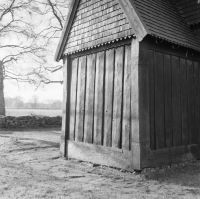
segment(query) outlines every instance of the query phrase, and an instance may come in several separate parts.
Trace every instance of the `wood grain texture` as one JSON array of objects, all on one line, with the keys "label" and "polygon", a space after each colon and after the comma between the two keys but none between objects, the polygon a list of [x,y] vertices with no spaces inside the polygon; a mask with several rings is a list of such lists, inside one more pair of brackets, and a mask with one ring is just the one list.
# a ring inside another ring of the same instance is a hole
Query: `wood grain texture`
[{"label": "wood grain texture", "polygon": [[199,77],[199,69],[198,62],[194,62],[194,104],[195,102],[194,107],[195,105],[194,110],[194,120],[195,118],[194,125],[194,130],[192,134],[192,143],[194,144],[198,144],[198,140],[199,124],[200,120],[199,115],[199,93],[200,91],[198,91]]},{"label": "wood grain texture", "polygon": [[102,146],[84,143],[78,142],[69,141],[67,142],[69,154],[69,158],[76,158],[76,159],[90,162],[98,164],[105,165],[128,170],[133,170],[131,159],[131,152],[129,151],[124,150],[116,149],[109,147]]},{"label": "wood grain texture", "polygon": [[165,100],[165,135],[166,139],[165,143],[167,148],[169,148],[173,146],[173,133],[172,116],[172,85],[171,80],[172,82],[171,67],[171,56],[169,55],[164,54],[164,82]]},{"label": "wood grain texture", "polygon": [[140,46],[139,53],[139,72],[138,70],[139,78],[139,118],[140,138],[140,142],[149,145],[150,143],[150,128],[149,121],[150,123],[149,114],[149,65],[148,48],[148,44],[144,42],[141,42],[139,48]]},{"label": "wood grain texture", "polygon": [[188,85],[187,83],[188,89],[188,113],[189,129],[189,140],[188,144],[191,144],[192,142],[192,136],[194,129],[194,107],[195,109],[194,104],[194,86],[193,82],[194,76],[194,69],[193,62],[189,60],[187,60],[187,75]]},{"label": "wood grain texture", "polygon": [[78,74],[78,80],[77,95],[77,99],[76,114],[76,118],[75,135],[75,140],[79,142],[81,142],[83,141],[84,131],[84,121],[85,103],[85,93],[86,75],[86,56],[84,56],[79,59]]},{"label": "wood grain texture", "polygon": [[139,79],[138,75],[139,67],[139,43],[136,39],[132,39],[131,48],[131,140],[131,149],[133,161],[133,167],[139,170],[142,168],[141,161],[141,155],[140,142],[139,115]]},{"label": "wood grain texture", "polygon": [[122,121],[122,106],[123,88],[123,84],[122,86],[123,78],[123,72],[124,62],[123,64],[124,58],[124,47],[120,47],[116,49],[115,54],[115,65],[114,90],[113,110],[113,114],[112,131],[112,147],[119,148],[121,147],[121,139]]},{"label": "wood grain texture", "polygon": [[190,161],[191,160],[195,160],[200,158],[200,145],[190,145],[186,146],[182,146],[163,149],[151,151],[149,152],[148,161],[147,165],[150,167],[154,167],[168,165],[184,162]]},{"label": "wood grain texture", "polygon": [[96,55],[94,54],[92,54],[87,56],[87,73],[86,92],[85,111],[85,118],[84,123],[85,121],[84,128],[84,141],[87,143],[92,143],[93,139],[93,130],[94,112],[94,95],[95,77],[96,59]]},{"label": "wood grain texture", "polygon": [[[198,110],[199,116],[199,120],[200,118],[200,62],[198,62],[199,73],[198,74],[199,79],[198,90],[198,96],[199,106],[197,112]],[[200,143],[200,124],[198,121],[198,126],[197,137],[197,141],[199,145]]]},{"label": "wood grain texture", "polygon": [[113,87],[114,69],[114,64],[115,54],[114,49],[112,49],[106,51],[106,56],[105,75],[105,93],[104,118],[104,146],[108,146],[111,147],[112,145],[112,120],[113,114],[112,116],[113,106]]},{"label": "wood grain texture", "polygon": [[156,149],[160,149],[165,147],[165,140],[164,123],[164,76],[163,69],[163,54],[161,53],[155,52],[155,123],[156,141]]},{"label": "wood grain texture", "polygon": [[96,62],[96,68],[95,87],[95,95],[94,114],[94,140],[93,140],[95,144],[100,145],[103,143],[103,112],[104,86],[104,65],[105,53],[104,51],[102,52],[97,53]]},{"label": "wood grain texture", "polygon": [[156,142],[155,125],[155,69],[154,56],[154,52],[155,51],[149,50],[148,54],[149,58],[149,90],[149,100],[150,118],[150,146],[152,150],[155,150],[156,148]]},{"label": "wood grain texture", "polygon": [[180,62],[178,57],[173,56],[171,57],[172,69],[172,110],[173,128],[173,145],[174,147],[179,146],[181,146],[182,142],[182,135],[181,130],[182,132],[181,121],[181,100],[180,102],[181,97],[180,88]]},{"label": "wood grain texture", "polygon": [[189,140],[188,131],[189,131],[188,122],[188,90],[187,83],[188,85],[187,76],[187,69],[186,60],[184,59],[180,59],[180,74],[181,94],[181,111],[182,129],[182,145],[187,145]]},{"label": "wood grain texture", "polygon": [[76,105],[77,89],[77,76],[78,62],[78,58],[77,58],[73,60],[72,59],[71,72],[71,88],[70,111],[70,140],[75,140],[75,130],[76,114]]},{"label": "wood grain texture", "polygon": [[148,47],[149,47],[147,43],[142,41],[139,45],[139,65],[138,69],[139,79],[139,131],[140,137],[139,141],[140,149],[140,167],[142,168],[146,167],[146,160],[148,159],[148,155],[147,152],[150,148],[150,126],[149,121],[150,123],[150,118],[149,112],[150,114],[149,103],[149,66]]},{"label": "wood grain texture", "polygon": [[66,116],[67,110],[67,101],[68,89],[67,85],[68,79],[68,68],[69,66],[67,56],[63,61],[63,96],[62,113],[62,128],[61,133],[60,148],[60,152],[62,157],[66,157],[67,155],[67,148],[66,144],[67,136],[67,114]]},{"label": "wood grain texture", "polygon": [[131,100],[131,61],[130,56],[131,58],[131,46],[129,45],[130,46],[125,46],[125,58],[124,69],[124,73],[123,92],[123,111],[122,130],[122,148],[128,150],[130,150],[131,144]]}]

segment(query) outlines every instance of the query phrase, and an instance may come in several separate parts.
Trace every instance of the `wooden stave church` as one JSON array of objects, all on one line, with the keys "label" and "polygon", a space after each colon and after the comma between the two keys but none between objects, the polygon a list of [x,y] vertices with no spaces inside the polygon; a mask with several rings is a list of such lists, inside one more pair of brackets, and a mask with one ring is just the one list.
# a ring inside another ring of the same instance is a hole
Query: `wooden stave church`
[{"label": "wooden stave church", "polygon": [[200,5],[197,0],[190,1],[184,0],[94,0],[72,0],[71,6],[55,56],[56,61],[63,59],[64,63],[63,118],[60,150],[63,157],[68,158],[73,158],[105,165],[131,170],[141,170],[146,167],[153,167],[172,164],[200,158],[200,104],[200,16]]}]

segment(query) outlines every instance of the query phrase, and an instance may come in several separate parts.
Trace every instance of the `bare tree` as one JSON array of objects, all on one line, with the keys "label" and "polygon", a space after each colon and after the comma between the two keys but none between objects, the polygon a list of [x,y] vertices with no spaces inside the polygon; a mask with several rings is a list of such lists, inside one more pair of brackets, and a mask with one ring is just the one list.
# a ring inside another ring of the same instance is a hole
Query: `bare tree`
[{"label": "bare tree", "polygon": [[39,100],[37,96],[35,95],[33,95],[30,101],[32,109],[33,108],[38,108]]},{"label": "bare tree", "polygon": [[0,60],[0,116],[3,115],[5,115],[5,103],[3,89],[4,89],[3,86],[4,86],[3,83],[3,70],[2,66],[3,66],[2,62]]},{"label": "bare tree", "polygon": [[[62,65],[52,64],[49,63],[50,57],[53,57],[55,45],[62,29],[64,21],[66,17],[69,1],[61,0],[8,0],[0,3],[0,57],[2,68],[3,80],[9,79],[15,80],[19,82],[25,82],[39,86],[43,83],[45,84],[56,83],[62,83],[62,80],[52,80],[47,73],[52,73],[62,69]],[[3,82],[2,80],[0,87],[0,94],[4,99],[3,88]],[[5,105],[0,104],[0,108],[5,115]],[[28,64],[32,65],[24,68],[24,63]]]}]

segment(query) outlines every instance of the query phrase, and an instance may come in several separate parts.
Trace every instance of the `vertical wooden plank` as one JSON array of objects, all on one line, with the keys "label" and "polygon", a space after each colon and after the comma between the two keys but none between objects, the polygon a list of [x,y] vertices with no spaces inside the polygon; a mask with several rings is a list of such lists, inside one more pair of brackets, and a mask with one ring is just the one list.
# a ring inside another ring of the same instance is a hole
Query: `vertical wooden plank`
[{"label": "vertical wooden plank", "polygon": [[164,124],[164,82],[163,75],[164,77],[163,68],[163,54],[158,52],[155,52],[155,123],[156,141],[156,149],[160,149],[165,147],[165,141]]},{"label": "vertical wooden plank", "polygon": [[[198,94],[198,104],[199,102],[198,110],[195,110],[198,111],[199,115],[198,117],[199,117],[200,120],[200,62],[198,62],[199,73],[198,74],[199,81],[197,90]],[[197,129],[198,127],[197,134],[198,134],[197,139],[198,144],[200,144],[200,122],[198,122],[198,124]]]},{"label": "vertical wooden plank", "polygon": [[124,70],[124,74],[123,93],[123,111],[122,130],[122,148],[128,150],[130,150],[130,144],[131,126],[131,108],[130,110],[131,105],[130,96],[131,92],[130,88],[131,84],[130,74],[131,76],[131,58],[130,60],[131,54],[131,47],[130,45],[125,47],[125,57]]},{"label": "vertical wooden plank", "polygon": [[192,144],[192,135],[194,127],[194,83],[193,85],[194,73],[193,75],[194,71],[193,62],[189,60],[187,60],[187,71],[188,87],[188,112],[189,128],[189,140],[188,144]]},{"label": "vertical wooden plank", "polygon": [[172,111],[173,129],[173,145],[174,147],[179,146],[181,146],[182,142],[181,123],[181,116],[180,95],[180,67],[179,58],[174,56],[171,57],[172,69]]},{"label": "vertical wooden plank", "polygon": [[123,70],[124,52],[124,47],[118,47],[115,52],[115,65],[114,84],[114,92],[113,109],[113,113],[112,132],[112,146],[118,148],[122,147],[121,146],[121,131],[122,109],[122,94],[123,88],[122,84],[123,76]]},{"label": "vertical wooden plank", "polygon": [[188,95],[187,97],[188,92],[187,83],[187,71],[186,60],[181,58],[180,61],[180,72],[181,90],[181,111],[182,129],[182,145],[187,145],[188,143],[188,130],[189,132],[188,125]]},{"label": "vertical wooden plank", "polygon": [[148,51],[149,61],[149,100],[150,118],[150,146],[152,150],[155,150],[156,148],[156,143],[155,126],[155,70],[154,65],[155,67],[154,58],[154,51],[150,50]]},{"label": "vertical wooden plank", "polygon": [[84,120],[85,102],[85,93],[86,75],[86,56],[82,56],[84,57],[79,58],[78,72],[78,80],[77,97],[76,115],[76,119],[75,136],[75,140],[79,142],[81,142],[83,141],[84,131]]},{"label": "vertical wooden plank", "polygon": [[77,76],[78,62],[78,58],[77,58],[73,60],[72,59],[71,74],[71,91],[70,108],[70,140],[75,140],[75,125],[76,113],[75,115],[76,111],[76,103],[77,87]]},{"label": "vertical wooden plank", "polygon": [[149,73],[150,69],[149,64],[149,52],[148,54],[149,45],[147,41],[138,42],[138,41],[134,39],[132,40],[131,57],[131,124],[132,140],[131,149],[133,161],[133,167],[140,170],[147,166],[148,158],[149,157],[150,143],[150,91],[149,93],[150,86],[149,84],[151,76]]},{"label": "vertical wooden plank", "polygon": [[104,65],[105,53],[104,51],[102,52],[97,53],[96,62],[96,70],[95,89],[95,95],[94,114],[94,143],[98,145],[101,145],[103,141],[103,107],[103,95],[104,77]]},{"label": "vertical wooden plank", "polygon": [[85,111],[85,118],[84,123],[85,121],[84,128],[84,141],[87,143],[92,143],[93,137],[93,127],[94,109],[94,94],[95,76],[95,69],[96,55],[94,54],[87,56],[87,73],[86,92]]},{"label": "vertical wooden plank", "polygon": [[139,73],[138,75],[139,71],[139,43],[137,40],[133,39],[132,38],[131,57],[131,63],[132,61],[131,70],[131,134],[132,142],[136,143],[137,145],[140,141],[139,128]]},{"label": "vertical wooden plank", "polygon": [[67,157],[67,140],[69,140],[69,111],[70,101],[69,103],[70,95],[70,72],[71,74],[70,70],[70,66],[71,64],[68,56],[66,56],[63,60],[63,97],[62,114],[62,128],[61,135],[60,150],[62,157]]},{"label": "vertical wooden plank", "polygon": [[147,42],[141,42],[139,46],[139,66],[138,70],[139,78],[139,132],[140,140],[139,138],[140,152],[140,164],[142,168],[146,167],[149,156],[150,144],[150,130],[149,105],[149,67],[148,50],[149,46]]},{"label": "vertical wooden plank", "polygon": [[192,142],[193,144],[197,144],[198,142],[198,123],[200,122],[199,117],[199,111],[198,113],[199,107],[199,103],[198,92],[199,76],[198,78],[199,71],[198,62],[194,62],[194,99],[195,103],[194,114],[194,120],[195,118],[194,125],[194,131],[192,133]]},{"label": "vertical wooden plank", "polygon": [[114,68],[114,49],[112,49],[106,51],[106,57],[105,76],[105,93],[104,118],[104,146],[108,146],[111,147],[112,145],[112,119],[113,101],[113,86]]},{"label": "vertical wooden plank", "polygon": [[171,72],[171,59],[170,55],[165,54],[164,57],[164,82],[165,100],[165,131],[166,143],[165,143],[167,148],[168,148],[172,147],[173,139],[173,134],[172,117],[172,102],[171,104],[172,97],[172,93],[171,77],[172,79]]}]

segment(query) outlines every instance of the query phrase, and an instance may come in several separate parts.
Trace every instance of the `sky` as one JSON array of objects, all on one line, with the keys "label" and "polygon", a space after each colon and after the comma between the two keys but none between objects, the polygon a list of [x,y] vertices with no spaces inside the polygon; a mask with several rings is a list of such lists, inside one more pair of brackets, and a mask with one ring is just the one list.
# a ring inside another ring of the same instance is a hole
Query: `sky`
[{"label": "sky", "polygon": [[35,94],[37,96],[40,102],[47,102],[53,100],[62,100],[63,86],[60,84],[54,84],[44,85],[40,87],[36,90],[35,91],[36,87],[27,83],[25,84],[23,83],[19,84],[15,81],[10,81],[6,80],[8,81],[4,81],[4,91],[5,97],[9,97],[13,98],[14,97],[19,96],[23,98],[24,102],[28,102]]},{"label": "sky", "polygon": [[[51,100],[62,100],[63,86],[61,83],[42,85],[36,89],[36,87],[27,83],[18,83],[17,81],[13,80],[5,80],[4,83],[4,93],[5,97],[9,97],[13,98],[14,97],[19,96],[26,102],[28,102],[35,95],[38,97],[39,101],[43,102]],[[34,63],[30,63],[29,60],[22,60],[22,62],[20,63],[15,63],[10,67],[14,69],[13,71],[17,68],[22,71],[26,71],[26,68],[31,68],[31,65],[34,65]],[[1,40],[1,44],[3,43],[2,42],[6,44],[12,44],[18,43],[20,39],[19,38],[12,35],[9,36],[3,40]],[[53,77],[49,79],[51,79],[61,81],[59,80],[62,80],[63,73],[62,75],[62,70],[58,71],[58,72],[48,75],[48,77]],[[55,63],[53,55],[52,54],[48,60],[48,66],[53,66],[60,65],[60,63]],[[53,46],[50,47],[54,53],[56,50],[59,39],[57,39]],[[0,57],[1,60],[8,52],[5,52],[5,50],[1,50]],[[36,20],[37,22],[37,18],[35,15],[34,17],[34,21]],[[10,21],[9,17],[5,19]],[[41,30],[44,28],[43,26]],[[39,26],[38,27],[40,30]]]},{"label": "sky", "polygon": [[[40,102],[42,102],[54,100],[62,100],[63,86],[63,85],[59,83],[45,84],[41,84],[38,88],[35,86],[28,83],[20,82],[15,81],[17,80],[6,80],[5,78],[4,83],[4,96],[7,97],[13,98],[19,96],[23,99],[24,102],[28,102],[35,95],[37,96]],[[49,73],[48,72],[47,77],[52,80],[59,81],[63,79],[62,69],[54,73]],[[12,66],[15,67],[20,68],[21,71],[26,71],[26,68],[30,68],[32,64],[34,65],[34,63],[29,63],[19,64],[16,63]],[[63,63],[55,63],[52,56],[49,60],[49,65],[60,65]]]}]

